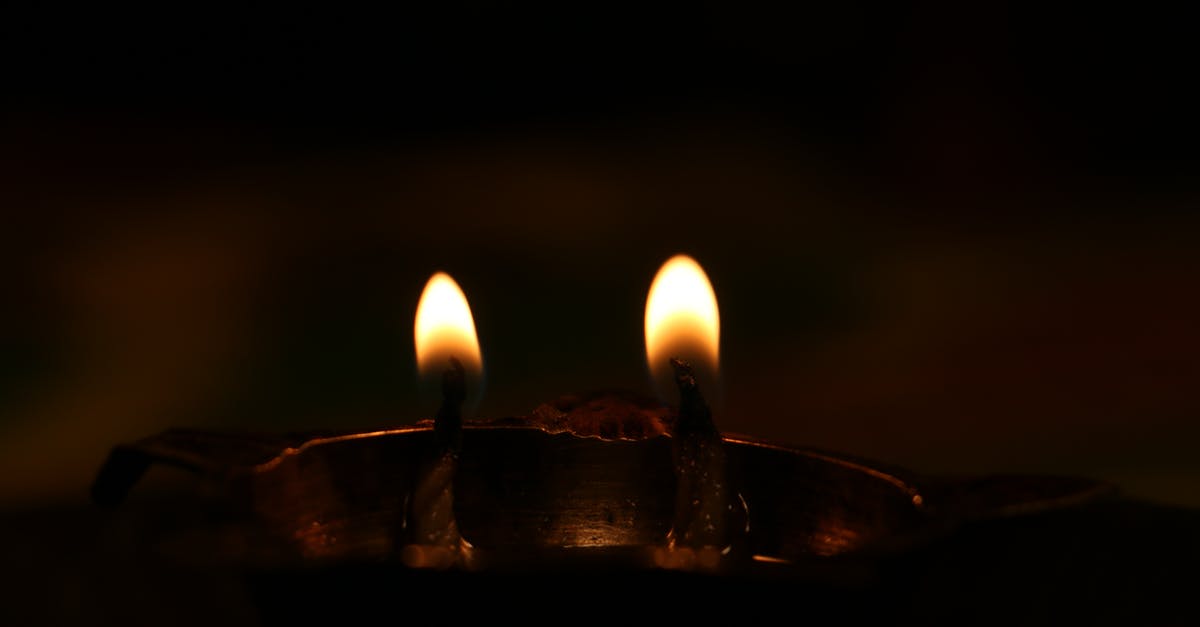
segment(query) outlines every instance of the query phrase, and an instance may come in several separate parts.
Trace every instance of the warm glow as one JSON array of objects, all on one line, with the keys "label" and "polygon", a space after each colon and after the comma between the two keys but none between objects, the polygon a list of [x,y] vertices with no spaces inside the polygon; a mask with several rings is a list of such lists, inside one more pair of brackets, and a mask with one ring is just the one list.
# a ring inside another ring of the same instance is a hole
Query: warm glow
[{"label": "warm glow", "polygon": [[469,372],[480,372],[482,368],[481,353],[471,312],[466,297],[456,282],[447,274],[439,272],[431,277],[425,287],[418,305],[414,327],[415,343],[419,370],[422,375],[440,373],[446,368],[449,357],[458,358]]},{"label": "warm glow", "polygon": [[715,372],[719,362],[719,315],[715,294],[705,272],[695,260],[685,255],[676,255],[666,262],[658,272],[649,290],[645,313],[645,335],[647,356],[651,370],[656,376],[669,368],[669,357],[677,357]]}]

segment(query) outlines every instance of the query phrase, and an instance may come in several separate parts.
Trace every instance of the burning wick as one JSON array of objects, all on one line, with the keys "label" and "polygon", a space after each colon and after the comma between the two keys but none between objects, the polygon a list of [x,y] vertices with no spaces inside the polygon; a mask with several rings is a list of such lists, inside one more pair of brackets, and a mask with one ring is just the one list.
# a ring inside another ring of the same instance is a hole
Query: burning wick
[{"label": "burning wick", "polygon": [[412,543],[405,545],[400,558],[408,567],[445,569],[458,562],[469,566],[472,554],[472,545],[460,535],[455,516],[453,487],[462,440],[462,426],[461,407],[466,395],[465,377],[462,363],[452,356],[449,360],[451,366],[444,371],[442,389],[443,401],[435,417],[434,432],[434,456],[423,465],[407,511],[406,526],[410,528]]},{"label": "burning wick", "polygon": [[655,563],[663,568],[713,570],[719,566],[721,556],[729,553],[733,544],[730,531],[735,510],[727,469],[727,460],[721,435],[713,422],[712,413],[699,390],[690,364],[677,358],[670,358],[680,396],[679,414],[672,435],[672,450],[677,486],[674,518],[666,549],[656,550],[654,557]]},{"label": "burning wick", "polygon": [[457,457],[461,449],[462,441],[462,406],[466,398],[465,370],[461,362],[456,357],[448,357],[450,367],[445,370],[442,379],[442,402],[435,416],[434,429],[435,444],[442,454],[450,454]]},{"label": "burning wick", "polygon": [[699,434],[720,437],[713,421],[711,411],[702,396],[697,385],[691,364],[673,356],[669,361],[674,371],[675,380],[680,392],[680,403],[678,419],[675,430],[676,437],[681,437]]},{"label": "burning wick", "polygon": [[732,549],[737,515],[745,511],[734,507],[736,491],[730,486],[727,457],[721,435],[714,423],[711,411],[700,391],[692,363],[678,358],[680,354],[699,357],[704,372],[715,374],[718,368],[719,342],[719,314],[715,294],[704,270],[694,259],[685,255],[676,255],[663,264],[653,281],[647,299],[645,318],[647,360],[656,380],[668,376],[659,366],[666,363],[680,398],[678,414],[672,433],[672,453],[677,484],[674,519],[665,547],[653,549],[654,564],[664,568],[714,570]]},{"label": "burning wick", "polygon": [[409,567],[444,569],[456,564],[471,567],[474,563],[473,546],[461,536],[455,517],[453,485],[462,446],[462,407],[467,397],[466,370],[459,356],[465,357],[474,368],[482,363],[469,306],[460,288],[448,274],[436,273],[428,282],[418,305],[414,330],[419,368],[426,372],[435,364],[434,358],[443,357],[449,365],[443,372],[441,386],[442,400],[434,419],[432,455],[421,466],[415,488],[406,503],[405,529],[408,534],[408,543],[402,548],[401,559]]}]

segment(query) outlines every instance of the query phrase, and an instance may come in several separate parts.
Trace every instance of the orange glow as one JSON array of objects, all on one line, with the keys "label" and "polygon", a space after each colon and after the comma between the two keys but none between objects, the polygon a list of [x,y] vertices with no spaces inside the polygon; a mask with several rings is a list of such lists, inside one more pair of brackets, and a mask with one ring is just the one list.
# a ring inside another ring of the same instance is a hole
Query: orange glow
[{"label": "orange glow", "polygon": [[677,357],[716,372],[719,364],[719,315],[715,294],[706,274],[695,260],[685,255],[676,255],[667,261],[658,272],[650,288],[645,309],[645,336],[647,357],[652,372],[657,377],[669,368],[668,358]]},{"label": "orange glow", "polygon": [[449,358],[454,357],[461,361],[467,372],[478,373],[482,371],[482,357],[471,312],[466,297],[458,285],[448,274],[439,271],[428,280],[418,304],[414,327],[415,344],[419,371],[423,375],[439,374],[446,368]]}]

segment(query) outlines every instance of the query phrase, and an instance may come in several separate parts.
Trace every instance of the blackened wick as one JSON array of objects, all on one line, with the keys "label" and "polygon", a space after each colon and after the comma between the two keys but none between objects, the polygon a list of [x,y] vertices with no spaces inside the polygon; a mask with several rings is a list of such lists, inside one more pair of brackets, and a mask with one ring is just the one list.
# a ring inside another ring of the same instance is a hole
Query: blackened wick
[{"label": "blackened wick", "polygon": [[675,428],[675,436],[680,437],[695,435],[720,435],[713,421],[711,411],[699,390],[691,364],[677,358],[671,357],[670,363],[675,373],[675,379],[681,395],[678,418]]},{"label": "blackened wick", "polygon": [[440,407],[435,416],[434,431],[435,442],[439,454],[450,453],[457,456],[461,449],[462,439],[462,413],[461,409],[466,397],[465,369],[457,358],[449,357],[450,367],[443,372],[442,389],[443,399]]},{"label": "blackened wick", "polygon": [[714,423],[711,411],[699,391],[691,365],[673,357],[670,362],[675,372],[675,378],[681,395],[679,411],[672,438],[672,445],[676,477],[678,482],[674,520],[669,539],[669,546],[722,550],[732,545],[734,524],[733,496],[735,492],[730,484],[726,456],[721,436]]}]

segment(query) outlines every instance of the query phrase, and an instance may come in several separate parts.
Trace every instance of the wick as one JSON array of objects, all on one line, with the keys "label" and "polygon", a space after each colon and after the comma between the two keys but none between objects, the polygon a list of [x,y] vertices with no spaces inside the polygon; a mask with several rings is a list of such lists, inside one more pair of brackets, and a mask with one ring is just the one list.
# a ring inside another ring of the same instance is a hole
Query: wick
[{"label": "wick", "polygon": [[713,421],[711,411],[699,390],[691,364],[677,358],[670,358],[680,393],[679,412],[672,439],[672,452],[677,483],[674,519],[667,543],[667,552],[655,560],[662,567],[683,568],[695,561],[697,567],[707,570],[715,570],[720,562],[720,555],[727,553],[734,540],[731,530],[736,528],[731,497],[737,491],[730,483],[726,455],[720,434]]},{"label": "wick", "polygon": [[680,392],[680,402],[678,419],[675,429],[676,436],[684,436],[694,434],[716,435],[718,432],[713,421],[712,414],[700,391],[696,381],[692,365],[676,357],[671,357],[669,361],[674,370],[676,383]]},{"label": "wick", "polygon": [[435,416],[434,435],[439,451],[456,454],[461,450],[462,422],[461,407],[466,397],[465,369],[457,358],[449,357],[449,367],[443,372],[442,387],[442,403]]},{"label": "wick", "polygon": [[455,564],[470,565],[472,558],[472,546],[462,536],[458,528],[455,515],[454,482],[462,440],[462,422],[461,407],[466,397],[465,370],[458,359],[451,357],[442,379],[442,404],[435,416],[434,433],[436,450],[434,456],[423,464],[410,500],[406,506],[405,533],[410,542],[402,547],[401,560],[410,567],[445,569]]}]

